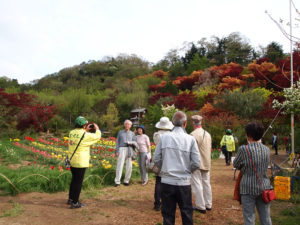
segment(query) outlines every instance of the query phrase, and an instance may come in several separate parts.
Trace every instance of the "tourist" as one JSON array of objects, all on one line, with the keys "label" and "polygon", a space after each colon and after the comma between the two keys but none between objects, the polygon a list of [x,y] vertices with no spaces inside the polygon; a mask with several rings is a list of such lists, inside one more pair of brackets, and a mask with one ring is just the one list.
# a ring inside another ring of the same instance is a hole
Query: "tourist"
[{"label": "tourist", "polygon": [[227,166],[229,166],[231,162],[232,153],[235,151],[235,141],[233,136],[232,133],[231,129],[227,129],[226,132],[226,133],[222,138],[220,145],[222,149],[222,151],[225,157],[225,162]]},{"label": "tourist", "polygon": [[195,115],[191,117],[193,125],[194,131],[190,134],[197,140],[198,147],[200,154],[201,165],[199,169],[195,170],[192,174],[191,185],[194,198],[195,202],[195,206],[193,209],[201,213],[205,214],[207,210],[211,210],[212,206],[212,192],[210,182],[210,178],[211,156],[212,144],[211,135],[206,131],[202,127],[202,120],[203,118],[199,115]]},{"label": "tourist", "polygon": [[[161,136],[166,133],[173,129],[174,126],[168,117],[161,117],[159,122],[156,123],[155,127],[159,130],[153,134],[153,139],[156,146],[159,143],[160,139]],[[154,202],[154,210],[159,211],[160,211],[161,205],[161,176],[160,174],[156,174],[155,177],[155,183]]]},{"label": "tourist", "polygon": [[277,135],[278,134],[274,133],[272,139],[272,147],[275,151],[275,155],[278,155],[278,140]]},{"label": "tourist", "polygon": [[[234,167],[242,172],[242,177],[240,185],[240,191],[242,208],[243,212],[244,222],[245,225],[255,225],[255,206],[257,209],[260,220],[260,225],[270,225],[272,224],[270,216],[270,203],[265,203],[261,196],[262,190],[271,189],[270,181],[268,177],[267,172],[268,166],[270,162],[270,151],[268,147],[261,143],[260,139],[261,139],[264,132],[264,128],[263,125],[257,122],[252,122],[247,124],[245,128],[248,144],[240,146],[236,156],[233,163]],[[255,168],[252,167],[254,163]],[[260,179],[258,181],[257,175]]]},{"label": "tourist", "polygon": [[124,130],[119,131],[117,138],[116,145],[116,154],[118,158],[117,160],[117,164],[115,182],[115,187],[116,187],[120,186],[120,182],[122,174],[124,163],[125,161],[126,165],[126,169],[125,176],[123,184],[126,186],[130,186],[130,181],[132,170],[132,159],[131,157],[129,145],[135,145],[136,147],[136,137],[134,133],[130,130],[133,123],[129,120],[125,120],[124,125]]},{"label": "tourist", "polygon": [[139,125],[136,129],[137,131],[136,142],[137,142],[139,154],[138,159],[139,167],[141,176],[142,184],[142,185],[146,185],[148,182],[148,175],[146,166],[147,156],[148,155],[150,154],[151,157],[151,150],[149,137],[145,134],[145,129],[143,125]]},{"label": "tourist", "polygon": [[162,208],[163,224],[168,225],[175,224],[175,220],[176,204],[178,203],[181,213],[183,225],[193,225],[193,214],[191,190],[191,185],[190,181],[191,177],[191,173],[198,169],[200,166],[200,155],[195,138],[187,134],[185,130],[187,123],[187,119],[186,114],[181,111],[177,111],[173,116],[172,122],[175,126],[172,131],[161,136],[160,140],[156,148],[154,156],[154,161],[161,169],[162,203]]},{"label": "tourist", "polygon": [[[94,124],[88,124],[88,121],[83,117],[80,116],[75,119],[75,129],[69,133],[69,152],[68,156],[70,159],[72,178],[69,191],[69,198],[67,203],[70,204],[72,209],[79,208],[83,206],[83,204],[79,202],[79,198],[82,186],[85,170],[89,167],[90,151],[90,146],[96,143],[101,137],[101,133],[97,124],[93,123]],[[95,133],[90,133],[89,131],[95,128]]]}]

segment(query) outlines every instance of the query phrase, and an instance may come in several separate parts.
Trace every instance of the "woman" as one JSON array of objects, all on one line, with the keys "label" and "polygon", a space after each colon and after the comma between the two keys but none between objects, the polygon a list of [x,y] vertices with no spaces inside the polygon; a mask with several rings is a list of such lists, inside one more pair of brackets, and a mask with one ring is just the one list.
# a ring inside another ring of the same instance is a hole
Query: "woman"
[{"label": "woman", "polygon": [[[261,197],[262,189],[272,189],[272,186],[270,185],[270,181],[267,175],[267,169],[269,164],[270,158],[270,152],[269,148],[264,145],[260,141],[264,132],[264,127],[260,123],[252,122],[247,125],[245,129],[247,137],[248,144],[240,146],[240,147],[233,163],[233,166],[241,171],[243,175],[240,185],[241,202],[243,211],[244,223],[246,225],[255,225],[255,205],[259,215],[261,225],[270,225],[272,224],[270,216],[270,203],[265,203]],[[254,169],[251,160],[252,158],[256,171],[256,173]],[[258,181],[257,176],[259,176],[260,182]]]},{"label": "woman", "polygon": [[137,130],[137,135],[136,140],[138,145],[139,155],[138,160],[140,171],[142,183],[142,185],[146,185],[148,182],[148,175],[146,167],[147,154],[149,153],[151,154],[150,142],[149,138],[145,133],[145,129],[143,125],[139,125],[136,130]]},{"label": "woman", "polygon": [[[174,126],[168,117],[162,117],[159,122],[156,123],[155,127],[160,130],[154,133],[153,138],[154,142],[157,146],[158,142],[159,144],[160,138],[164,133],[169,132],[173,129]],[[154,210],[156,211],[160,211],[161,203],[161,178],[159,174],[155,176],[156,178],[155,187],[154,200]]]},{"label": "woman", "polygon": [[226,131],[226,135],[223,136],[221,141],[220,144],[223,153],[225,157],[225,161],[227,166],[229,166],[231,162],[232,152],[236,151],[235,150],[235,141],[233,136],[232,133],[231,129],[227,129]]},{"label": "woman", "polygon": [[[69,191],[69,198],[67,203],[71,205],[71,209],[83,207],[83,204],[79,202],[79,197],[86,168],[90,167],[89,166],[90,152],[90,146],[97,142],[101,137],[101,133],[97,124],[93,123],[88,125],[88,121],[84,117],[78,116],[75,121],[75,129],[70,132],[69,137],[69,154],[68,156],[70,159],[72,178]],[[97,131],[94,133],[89,133],[90,129],[94,129]]]}]

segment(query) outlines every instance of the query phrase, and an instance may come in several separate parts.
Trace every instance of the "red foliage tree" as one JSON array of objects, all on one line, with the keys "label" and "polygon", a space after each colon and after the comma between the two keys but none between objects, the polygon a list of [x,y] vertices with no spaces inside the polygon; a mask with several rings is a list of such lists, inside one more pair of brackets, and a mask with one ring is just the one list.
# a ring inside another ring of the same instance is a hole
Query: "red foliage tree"
[{"label": "red foliage tree", "polygon": [[172,97],[172,94],[168,92],[166,93],[157,93],[150,97],[149,100],[149,104],[154,105],[159,99],[167,97]]},{"label": "red foliage tree", "polygon": [[220,81],[225,77],[229,76],[230,77],[239,77],[241,74],[243,70],[243,66],[240,65],[236,63],[231,63],[227,64],[223,64],[219,66],[215,66],[211,69],[216,71],[219,75],[219,79]]},{"label": "red foliage tree", "polygon": [[189,76],[185,76],[177,77],[173,82],[173,84],[177,86],[177,88],[184,91],[185,90],[192,90],[193,87],[198,80],[201,75],[203,71],[199,70],[200,71],[195,71]]},{"label": "red foliage tree", "polygon": [[58,107],[56,106],[50,106],[41,104],[37,102],[37,97],[33,95],[24,93],[23,92],[19,93],[6,93],[4,89],[0,89],[0,108],[1,116],[6,120],[6,126],[13,126],[13,124],[16,124],[16,128],[20,130],[24,130],[28,128],[32,128],[38,131],[41,131],[49,120],[56,114]]},{"label": "red foliage tree", "polygon": [[183,92],[175,96],[175,107],[181,110],[185,108],[188,110],[196,110],[198,106],[196,102],[196,100],[195,96],[191,90],[188,94],[188,92]]}]

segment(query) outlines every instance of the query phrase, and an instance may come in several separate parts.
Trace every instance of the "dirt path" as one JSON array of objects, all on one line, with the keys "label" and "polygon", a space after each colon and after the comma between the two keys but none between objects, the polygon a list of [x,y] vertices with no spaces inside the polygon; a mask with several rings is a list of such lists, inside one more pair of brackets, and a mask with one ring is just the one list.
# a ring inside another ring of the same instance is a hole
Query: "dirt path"
[{"label": "dirt path", "polygon": [[[112,224],[141,225],[151,225],[162,224],[163,219],[160,212],[153,211],[153,201],[154,179],[151,179],[148,185],[144,186],[137,182],[128,187],[121,185],[119,188],[111,187],[99,190],[83,191],[81,195],[81,201],[87,205],[83,208],[71,210],[66,204],[67,194],[65,192],[53,194],[39,193],[29,193],[23,194],[13,197],[9,196],[5,197],[0,197],[0,216],[5,212],[10,212],[9,216],[0,218],[0,224],[23,224],[29,225],[52,224],[70,224],[74,225],[81,224],[101,224],[108,225]],[[223,159],[213,160],[212,166],[211,181],[213,192],[213,210],[204,214],[194,213],[194,224],[209,225],[229,225],[243,224],[242,213],[240,205],[232,199],[234,184],[232,166],[226,166]],[[177,207],[176,216],[176,224],[181,224],[181,219],[179,210]]]}]

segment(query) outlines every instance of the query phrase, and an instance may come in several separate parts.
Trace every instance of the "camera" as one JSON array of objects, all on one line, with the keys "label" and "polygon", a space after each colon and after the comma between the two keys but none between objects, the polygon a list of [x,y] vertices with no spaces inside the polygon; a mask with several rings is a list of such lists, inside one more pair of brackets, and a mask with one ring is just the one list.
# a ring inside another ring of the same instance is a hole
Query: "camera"
[{"label": "camera", "polygon": [[95,127],[93,123],[91,123],[88,125],[89,131],[87,132],[93,133],[97,132],[96,131]]}]

